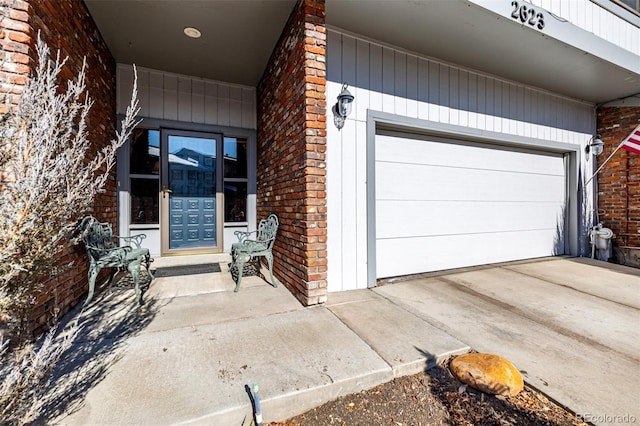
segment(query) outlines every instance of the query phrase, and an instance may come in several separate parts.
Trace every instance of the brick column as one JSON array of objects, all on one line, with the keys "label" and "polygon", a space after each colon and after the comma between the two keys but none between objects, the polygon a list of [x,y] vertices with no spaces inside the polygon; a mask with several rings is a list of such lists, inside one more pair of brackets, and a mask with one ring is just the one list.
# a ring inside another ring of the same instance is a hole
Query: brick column
[{"label": "brick column", "polygon": [[257,201],[258,217],[263,218],[274,212],[278,215],[281,223],[274,250],[275,261],[274,268],[276,276],[306,305],[324,303],[327,297],[326,198],[326,172],[325,161],[326,139],[326,37],[324,0],[299,0],[294,9],[272,54],[258,87],[258,159],[257,170],[258,188]]},{"label": "brick column", "polygon": [[[115,61],[82,0],[7,0],[8,5],[0,19],[0,44],[3,63],[0,69],[0,113],[4,113],[16,102],[34,67],[35,61],[35,46],[38,32],[54,56],[59,49],[62,57],[68,58],[60,76],[64,80],[73,79],[82,67],[83,57],[87,60],[87,92],[94,102],[88,117],[89,137],[96,151],[107,145],[114,136],[116,127],[116,70]],[[52,317],[61,315],[67,312],[86,296],[88,261],[83,247],[69,247],[60,258],[60,264],[73,262],[74,267],[66,274],[50,279],[44,292],[39,295],[33,316],[36,334],[46,328]],[[117,218],[115,167],[103,193],[96,198],[94,214],[104,221],[111,221],[115,226]],[[63,87],[67,82],[60,82]]]},{"label": "brick column", "polygon": [[[607,227],[612,229],[615,234],[614,243],[620,246],[627,246],[640,247],[640,192],[640,155],[620,149],[598,174],[598,207],[600,221]],[[597,132],[601,137],[605,145],[603,153],[598,157],[598,161],[603,161],[610,156],[613,151],[640,123],[640,107],[600,107],[598,113]],[[635,253],[636,259],[629,259],[633,265],[640,266],[640,250],[635,250],[627,254]]]}]

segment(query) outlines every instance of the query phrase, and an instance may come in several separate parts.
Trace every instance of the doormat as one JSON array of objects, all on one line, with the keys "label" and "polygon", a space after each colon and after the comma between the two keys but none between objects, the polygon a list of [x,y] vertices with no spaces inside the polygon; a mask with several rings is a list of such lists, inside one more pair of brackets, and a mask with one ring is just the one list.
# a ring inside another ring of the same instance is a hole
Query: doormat
[{"label": "doormat", "polygon": [[193,275],[209,273],[216,273],[221,272],[221,269],[219,263],[207,263],[209,264],[186,265],[175,266],[169,267],[163,267],[156,269],[153,273],[155,277],[164,277],[188,275]]}]

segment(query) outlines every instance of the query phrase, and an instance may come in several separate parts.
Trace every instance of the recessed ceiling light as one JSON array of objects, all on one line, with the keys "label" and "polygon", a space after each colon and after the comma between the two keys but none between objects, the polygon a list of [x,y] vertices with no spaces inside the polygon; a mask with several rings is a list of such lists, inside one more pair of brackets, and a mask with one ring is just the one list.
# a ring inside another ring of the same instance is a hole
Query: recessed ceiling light
[{"label": "recessed ceiling light", "polygon": [[183,29],[185,35],[191,38],[199,38],[201,37],[201,33],[198,29],[191,27],[187,27]]}]

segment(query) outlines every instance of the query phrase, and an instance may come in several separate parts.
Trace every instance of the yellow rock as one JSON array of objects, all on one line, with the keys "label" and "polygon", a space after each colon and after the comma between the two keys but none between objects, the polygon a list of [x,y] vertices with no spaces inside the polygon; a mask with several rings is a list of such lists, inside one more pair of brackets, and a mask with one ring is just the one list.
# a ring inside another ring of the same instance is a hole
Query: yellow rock
[{"label": "yellow rock", "polygon": [[523,389],[524,383],[520,373],[511,362],[497,355],[478,353],[471,353],[458,356],[452,360],[449,367],[454,376],[459,380],[478,390],[491,394],[516,396]]}]

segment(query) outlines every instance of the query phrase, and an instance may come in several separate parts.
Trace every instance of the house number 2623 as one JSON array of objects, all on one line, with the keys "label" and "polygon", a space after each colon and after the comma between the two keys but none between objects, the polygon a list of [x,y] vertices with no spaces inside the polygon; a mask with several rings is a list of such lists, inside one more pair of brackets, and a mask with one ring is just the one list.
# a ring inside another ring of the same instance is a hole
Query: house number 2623
[{"label": "house number 2623", "polygon": [[543,13],[538,11],[532,7],[527,5],[521,4],[517,1],[512,1],[511,4],[514,8],[511,14],[511,17],[517,20],[519,20],[523,23],[527,23],[532,26],[537,26],[538,29],[542,30],[545,26]]}]

